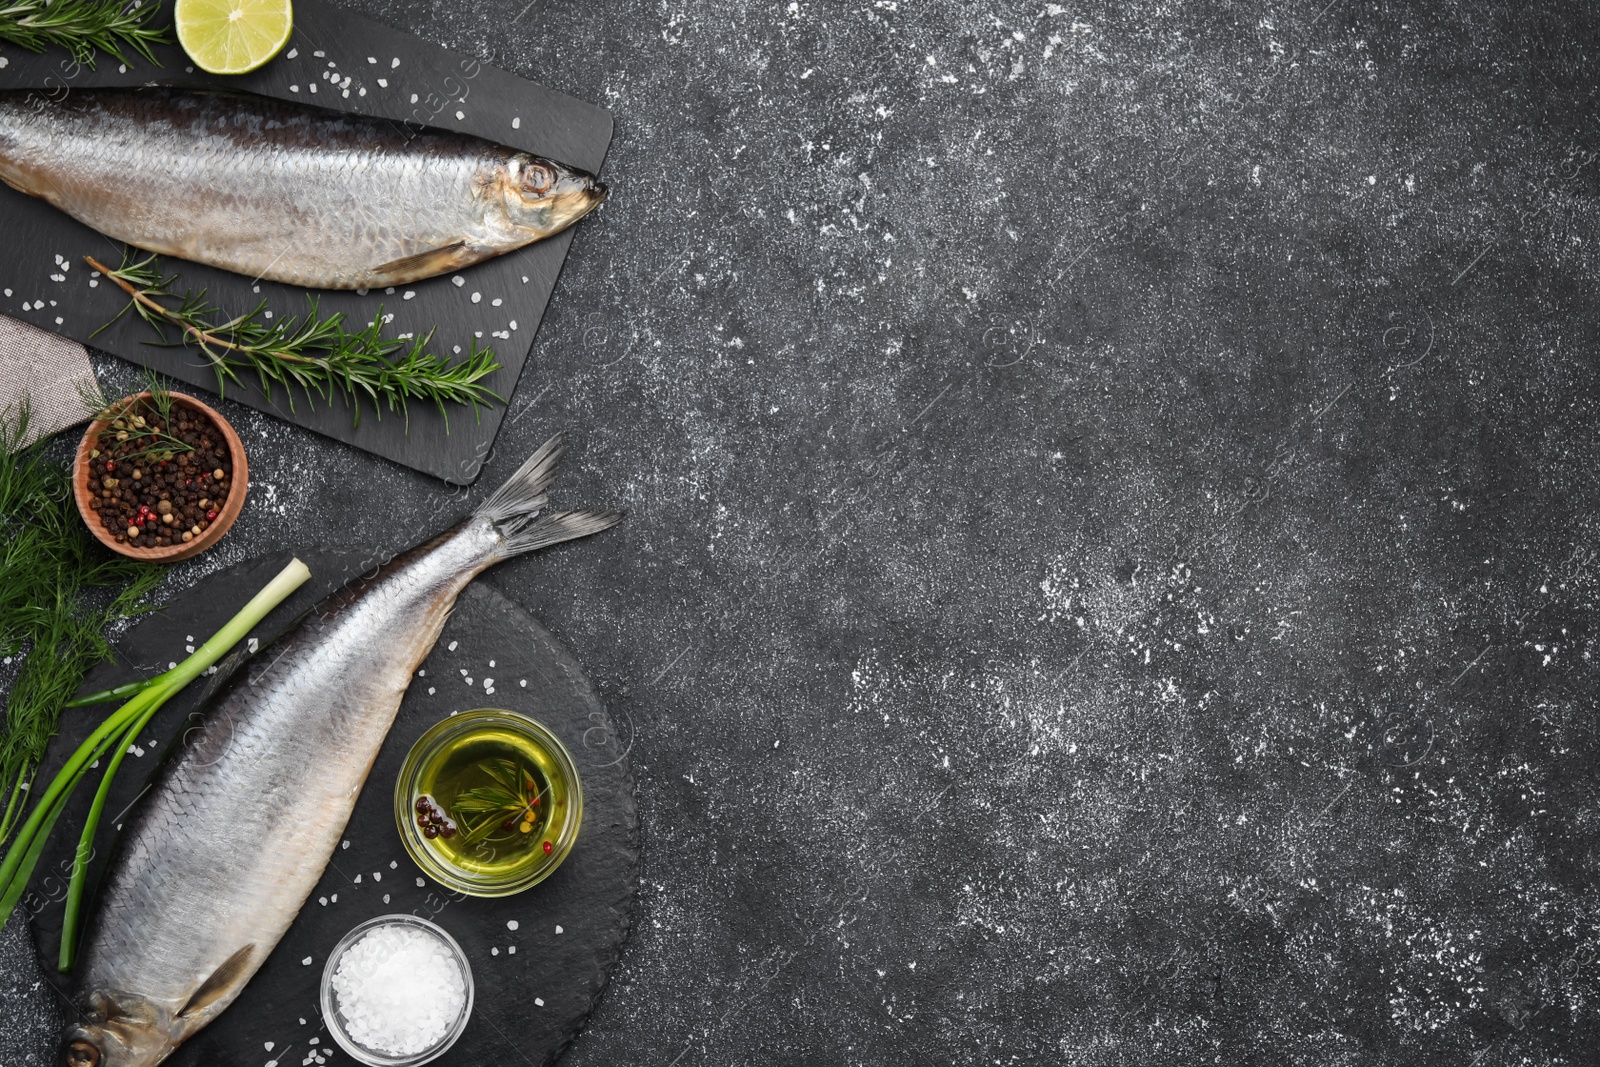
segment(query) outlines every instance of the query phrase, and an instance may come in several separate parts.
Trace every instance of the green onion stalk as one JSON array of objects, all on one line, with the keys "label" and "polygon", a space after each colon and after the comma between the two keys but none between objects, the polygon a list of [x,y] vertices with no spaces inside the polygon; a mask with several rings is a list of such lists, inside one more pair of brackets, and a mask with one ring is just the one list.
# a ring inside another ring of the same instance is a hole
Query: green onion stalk
[{"label": "green onion stalk", "polygon": [[79,782],[103,757],[111,756],[83,828],[73,862],[59,961],[60,970],[69,970],[78,948],[87,871],[95,836],[116,771],[129,747],[166,702],[230,651],[259,622],[311,576],[308,567],[296,558],[215,634],[174,669],[133,687],[133,697],[106,718],[70,757],[40,797],[0,865],[0,925],[8,919],[24,893],[50,833]]}]

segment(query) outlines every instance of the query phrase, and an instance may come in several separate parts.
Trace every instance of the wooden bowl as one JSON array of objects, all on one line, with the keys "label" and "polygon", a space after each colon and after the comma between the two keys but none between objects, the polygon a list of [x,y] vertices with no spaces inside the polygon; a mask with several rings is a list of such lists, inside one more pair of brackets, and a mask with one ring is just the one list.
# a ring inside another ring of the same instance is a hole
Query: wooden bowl
[{"label": "wooden bowl", "polygon": [[[202,533],[190,542],[145,548],[117,542],[114,533],[107,530],[98,513],[90,506],[91,498],[87,482],[91,463],[90,454],[97,445],[99,435],[109,424],[103,419],[91,423],[78,448],[73,469],[74,495],[80,515],[96,538],[112,550],[126,557],[148,562],[175,562],[193,557],[215,545],[234,523],[243,508],[248,488],[248,466],[242,442],[232,427],[218,412],[194,398],[183,394],[172,393],[174,406],[205,416],[218,428],[227,446],[232,461],[232,482],[227,499],[217,517]],[[152,397],[148,391],[122,398],[114,407],[119,407]]]}]

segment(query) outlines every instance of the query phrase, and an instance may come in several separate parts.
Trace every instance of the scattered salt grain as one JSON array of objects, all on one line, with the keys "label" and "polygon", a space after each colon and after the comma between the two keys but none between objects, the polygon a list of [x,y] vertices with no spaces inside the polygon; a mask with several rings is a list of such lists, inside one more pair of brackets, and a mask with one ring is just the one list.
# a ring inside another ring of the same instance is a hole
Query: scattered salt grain
[{"label": "scattered salt grain", "polygon": [[514,919],[508,921],[506,925],[509,931],[516,931],[519,927],[519,921]]},{"label": "scattered salt grain", "polygon": [[455,651],[458,646],[459,642],[454,640],[446,647],[450,651]]},{"label": "scattered salt grain", "polygon": [[422,930],[399,925],[383,925],[368,932],[341,955],[331,982],[347,1035],[361,1047],[395,1056],[412,1056],[432,1049],[450,1033],[466,1004],[466,986],[460,966],[436,936]]}]

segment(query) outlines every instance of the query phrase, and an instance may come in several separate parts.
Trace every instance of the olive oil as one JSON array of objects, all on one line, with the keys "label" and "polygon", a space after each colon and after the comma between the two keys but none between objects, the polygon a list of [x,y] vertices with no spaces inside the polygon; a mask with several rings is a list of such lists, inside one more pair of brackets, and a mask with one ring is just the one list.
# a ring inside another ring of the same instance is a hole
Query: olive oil
[{"label": "olive oil", "polygon": [[498,883],[522,881],[541,866],[561,858],[554,855],[568,821],[566,807],[572,802],[573,784],[566,772],[566,764],[536,738],[507,724],[488,721],[440,743],[419,766],[413,785],[413,817],[424,834],[424,847],[441,862],[474,879]]}]

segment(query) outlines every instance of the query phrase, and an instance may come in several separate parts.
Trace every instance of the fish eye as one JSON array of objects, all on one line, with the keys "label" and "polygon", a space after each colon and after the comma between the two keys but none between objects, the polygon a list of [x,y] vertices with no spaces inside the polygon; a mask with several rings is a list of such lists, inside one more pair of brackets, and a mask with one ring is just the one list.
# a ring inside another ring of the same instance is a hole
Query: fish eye
[{"label": "fish eye", "polygon": [[101,1059],[100,1050],[93,1044],[85,1040],[79,1039],[71,1042],[63,1052],[63,1062],[66,1067],[97,1067]]},{"label": "fish eye", "polygon": [[544,195],[553,185],[556,177],[553,169],[546,164],[538,161],[530,161],[523,167],[523,184],[524,190],[535,195]]}]

